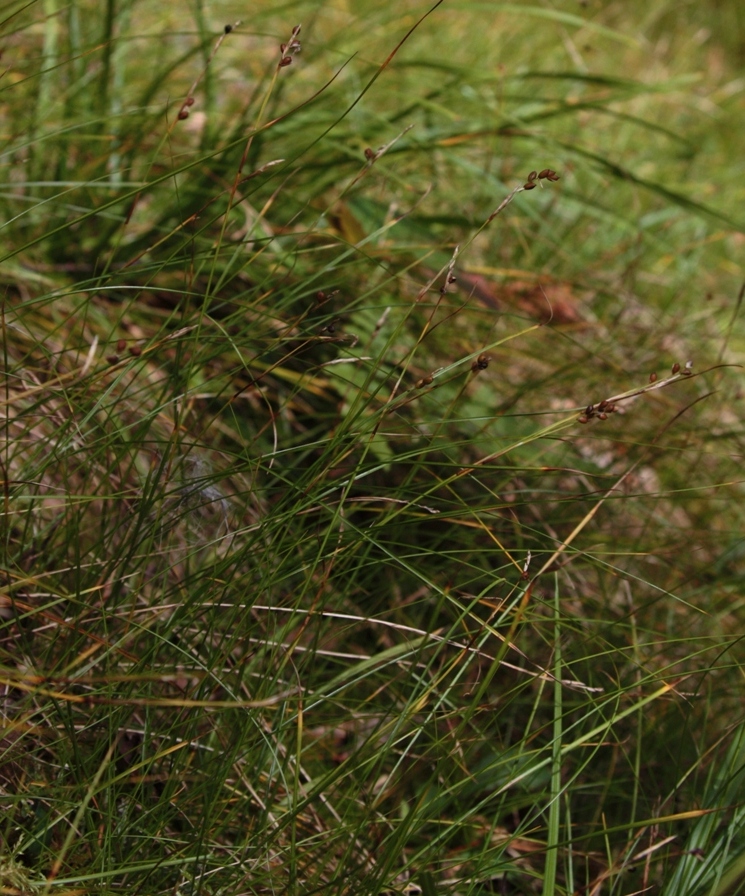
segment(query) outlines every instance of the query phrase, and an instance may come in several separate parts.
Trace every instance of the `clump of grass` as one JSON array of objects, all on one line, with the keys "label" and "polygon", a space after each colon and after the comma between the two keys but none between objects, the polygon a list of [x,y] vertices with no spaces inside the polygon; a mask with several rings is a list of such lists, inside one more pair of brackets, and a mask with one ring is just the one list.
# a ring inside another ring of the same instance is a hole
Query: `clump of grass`
[{"label": "clump of grass", "polygon": [[[592,41],[608,42],[625,66],[651,49],[635,30],[592,11],[502,10],[494,34],[459,7],[438,3],[411,23],[394,7],[315,11],[300,22],[260,8],[250,22],[210,27],[198,6],[190,32],[151,7],[99,17],[83,7],[18,11],[10,82],[5,294],[2,310],[5,594],[0,603],[3,715],[0,760],[2,854],[45,893],[95,889],[155,893],[338,893],[633,892],[653,887],[688,893],[726,892],[742,864],[739,625],[742,617],[739,447],[732,369],[741,339],[731,257],[735,193],[708,191],[711,146],[653,120],[663,105],[682,123],[704,99],[654,46],[655,78],[628,80],[583,64]],[[699,297],[716,279],[726,284],[701,314]],[[462,56],[441,51],[464,35]]]},{"label": "clump of grass", "polygon": [[28,870],[21,864],[11,859],[0,860],[0,887],[2,887],[2,891],[17,894],[24,896],[37,892],[41,885],[39,882],[32,882],[29,878]]}]

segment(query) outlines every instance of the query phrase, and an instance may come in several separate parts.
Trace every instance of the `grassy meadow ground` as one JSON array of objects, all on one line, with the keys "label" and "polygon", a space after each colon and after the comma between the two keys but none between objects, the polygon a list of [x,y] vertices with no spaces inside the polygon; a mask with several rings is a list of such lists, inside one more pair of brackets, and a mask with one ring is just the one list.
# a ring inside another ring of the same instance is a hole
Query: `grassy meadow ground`
[{"label": "grassy meadow ground", "polygon": [[721,895],[745,892],[745,553],[742,384],[745,232],[745,13],[738,2],[397,2],[272,3],[39,0],[5,4],[2,19],[0,257],[2,362],[3,587],[0,601],[0,894],[345,895]]}]

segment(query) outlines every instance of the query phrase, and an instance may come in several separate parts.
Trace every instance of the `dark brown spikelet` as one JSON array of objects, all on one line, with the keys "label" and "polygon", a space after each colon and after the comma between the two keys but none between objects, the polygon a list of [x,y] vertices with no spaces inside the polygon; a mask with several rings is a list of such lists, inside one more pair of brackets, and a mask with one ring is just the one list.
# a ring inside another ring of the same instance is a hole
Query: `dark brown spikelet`
[{"label": "dark brown spikelet", "polygon": [[526,182],[524,185],[524,190],[531,190],[536,188],[536,184],[533,182]]}]

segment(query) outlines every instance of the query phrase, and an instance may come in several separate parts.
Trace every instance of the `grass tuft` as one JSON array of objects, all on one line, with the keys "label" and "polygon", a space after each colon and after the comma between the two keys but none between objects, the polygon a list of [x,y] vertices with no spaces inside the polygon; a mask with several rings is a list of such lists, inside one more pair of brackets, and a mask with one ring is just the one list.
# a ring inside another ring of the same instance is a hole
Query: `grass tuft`
[{"label": "grass tuft", "polygon": [[739,892],[743,866],[741,647],[743,560],[741,395],[742,189],[733,123],[742,104],[741,19],[728,4],[706,32],[669,3],[521,5],[484,3],[287,5],[213,14],[202,5],[49,3],[10,8],[5,26],[2,351],[3,590],[0,596],[0,891],[9,893],[350,894],[721,894]]}]

